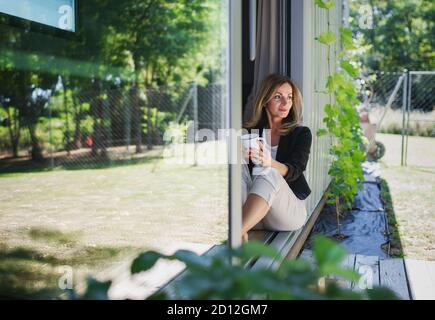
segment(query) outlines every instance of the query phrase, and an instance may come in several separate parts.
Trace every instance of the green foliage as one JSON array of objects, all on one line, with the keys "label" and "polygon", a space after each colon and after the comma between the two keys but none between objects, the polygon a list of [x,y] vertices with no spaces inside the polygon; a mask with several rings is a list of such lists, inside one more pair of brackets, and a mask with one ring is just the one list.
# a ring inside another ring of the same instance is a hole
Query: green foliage
[{"label": "green foliage", "polygon": [[[394,294],[388,289],[378,288],[358,293],[342,288],[332,281],[326,282],[326,287],[319,286],[319,280],[334,276],[354,282],[358,281],[359,275],[352,270],[341,268],[340,264],[346,255],[346,251],[333,241],[320,235],[313,243],[315,263],[312,264],[302,259],[292,260],[286,260],[274,249],[259,242],[249,242],[236,249],[231,250],[227,247],[222,247],[215,255],[204,255],[200,256],[193,252],[184,250],[180,250],[172,255],[166,255],[153,251],[148,251],[140,254],[133,262],[131,266],[131,274],[149,271],[161,259],[182,261],[186,266],[186,274],[174,283],[174,294],[168,295],[165,291],[158,292],[147,299],[295,299],[374,299],[395,298]],[[94,279],[89,279],[86,293],[81,297],[85,299],[107,299],[107,292],[110,288],[110,282],[99,282]],[[274,269],[259,268],[255,269],[247,268],[246,263],[260,257],[276,258],[280,265]]]},{"label": "green foliage", "polygon": [[[169,127],[171,122],[175,122],[177,114],[174,112],[164,112],[160,111],[156,108],[151,108],[150,112],[151,114],[151,131],[153,134],[153,144],[161,144],[161,139],[166,131]],[[144,112],[143,121],[143,130],[144,134],[148,134],[149,130],[147,123],[148,123],[148,112]]]},{"label": "green foliage", "polygon": [[131,60],[136,82],[142,83],[147,87],[162,83],[166,85],[180,75],[187,81],[192,80],[197,76],[197,72],[201,67],[201,63],[205,63],[205,57],[201,56],[200,51],[211,42],[208,36],[211,30],[213,18],[208,6],[213,5],[213,0],[205,4],[200,0],[159,1],[149,2],[140,0],[121,0],[118,4],[124,14],[119,16],[116,22],[124,29],[111,28],[109,37],[114,46],[121,52],[125,51],[129,52],[122,59]]},{"label": "green foliage", "polygon": [[315,0],[316,5],[321,8],[326,9],[331,9],[331,8],[335,7],[335,2],[331,0],[332,1]]},{"label": "green foliage", "polygon": [[111,281],[104,282],[100,282],[92,278],[88,278],[88,288],[86,293],[83,297],[83,299],[90,300],[108,300],[108,291],[111,285]]},{"label": "green foliage", "polygon": [[[368,1],[350,0],[350,24],[357,38],[361,40],[361,44],[364,50],[359,51],[358,58],[367,69],[368,73],[383,71],[424,70],[433,70],[435,66],[435,2],[431,0],[418,0],[396,1],[372,0]],[[371,15],[372,25],[367,26],[367,19]]]},{"label": "green foliage", "polygon": [[[174,99],[185,91],[191,80],[205,86],[210,81],[219,82],[222,69],[222,51],[225,45],[225,39],[221,38],[224,18],[221,14],[222,4],[220,0],[197,0],[161,1],[123,0],[108,2],[104,0],[87,0],[78,7],[78,16],[82,17],[73,41],[36,32],[29,28],[11,28],[6,17],[0,17],[0,35],[0,109],[7,109],[1,101],[7,98],[13,114],[19,116],[19,125],[16,130],[16,140],[0,131],[0,145],[11,149],[18,144],[22,146],[26,137],[18,134],[23,130],[30,131],[30,143],[44,147],[53,147],[55,151],[68,149],[75,135],[77,140],[93,134],[95,147],[109,141],[123,141],[129,126],[135,134],[140,131],[137,119],[145,120],[144,132],[153,132],[153,140],[156,144],[173,116],[163,112],[153,113],[151,124],[156,128],[147,128],[145,109],[131,110],[113,92],[125,93],[136,86],[142,91],[164,87]],[[48,134],[48,115],[45,101],[32,101],[31,94],[40,89],[53,92],[50,98],[51,117],[55,123],[50,141]],[[109,113],[99,112],[98,97],[108,105]],[[96,131],[102,127],[113,129],[114,136],[109,136],[106,129],[101,135]],[[127,119],[114,119],[128,112],[134,113]],[[56,127],[60,119],[65,124],[64,128]],[[64,84],[66,89],[66,103],[64,104],[63,90]],[[62,84],[62,89],[58,90],[58,84]],[[92,122],[90,127],[88,121],[89,116]],[[127,127],[125,121],[131,122]]]},{"label": "green foliage", "polygon": [[358,70],[348,61],[344,60],[340,62],[340,65],[349,75],[350,76],[354,78],[358,76]]},{"label": "green foliage", "polygon": [[319,42],[323,44],[328,45],[332,44],[336,42],[336,37],[334,33],[330,31],[326,32],[324,32],[319,35],[318,40]]},{"label": "green foliage", "polygon": [[352,30],[348,28],[341,27],[340,30],[340,42],[344,49],[347,50],[352,50],[356,48],[356,47],[353,40]]},{"label": "green foliage", "polygon": [[[352,30],[345,28],[340,28],[340,42],[342,46],[342,51],[340,55],[335,54],[334,59],[340,65],[341,70],[329,74],[324,93],[329,96],[329,103],[323,107],[326,115],[323,121],[327,127],[318,130],[318,136],[330,135],[332,144],[330,150],[332,161],[328,174],[332,177],[328,202],[336,204],[338,236],[340,233],[340,224],[339,220],[341,210],[350,208],[363,179],[361,164],[365,157],[363,149],[363,138],[359,123],[359,117],[355,106],[360,103],[357,98],[357,91],[353,82],[353,78],[358,76],[358,71],[346,57],[347,51],[355,48],[352,38]],[[334,33],[328,30],[319,36],[318,41],[328,47],[328,52],[337,40]],[[332,58],[328,55],[328,65],[332,63]],[[315,1],[320,8],[329,9]],[[329,13],[328,15],[328,29],[329,27]]]}]

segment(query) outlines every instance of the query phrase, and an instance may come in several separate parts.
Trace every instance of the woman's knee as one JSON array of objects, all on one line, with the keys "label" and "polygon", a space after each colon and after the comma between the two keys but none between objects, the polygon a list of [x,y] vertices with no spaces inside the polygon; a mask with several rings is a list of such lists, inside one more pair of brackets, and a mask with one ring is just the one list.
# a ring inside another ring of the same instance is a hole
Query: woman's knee
[{"label": "woman's knee", "polygon": [[294,231],[298,230],[304,226],[306,222],[307,218],[307,212],[305,206],[292,206],[292,208],[286,207],[287,208],[281,207],[277,208],[272,206],[264,219],[265,224],[272,230],[279,231]]}]

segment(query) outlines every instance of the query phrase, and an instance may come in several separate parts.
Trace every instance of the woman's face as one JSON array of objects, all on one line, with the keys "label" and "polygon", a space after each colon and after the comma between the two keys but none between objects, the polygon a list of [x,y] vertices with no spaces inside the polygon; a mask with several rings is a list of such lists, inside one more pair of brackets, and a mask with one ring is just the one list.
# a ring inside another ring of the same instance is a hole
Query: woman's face
[{"label": "woman's face", "polygon": [[283,119],[287,117],[292,106],[293,98],[293,93],[291,85],[286,83],[276,88],[271,98],[266,107],[269,113],[272,118],[281,118]]}]

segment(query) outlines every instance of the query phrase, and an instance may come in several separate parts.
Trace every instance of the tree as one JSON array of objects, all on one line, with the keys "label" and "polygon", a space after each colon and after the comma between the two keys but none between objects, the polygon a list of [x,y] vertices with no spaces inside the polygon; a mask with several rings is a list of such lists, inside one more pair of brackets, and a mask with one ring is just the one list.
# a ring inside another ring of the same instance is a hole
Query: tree
[{"label": "tree", "polygon": [[[350,0],[350,7],[351,25],[357,38],[362,38],[362,44],[367,46],[367,50],[359,55],[360,59],[369,72],[382,71],[423,70],[435,70],[435,2],[431,0],[409,0],[403,1],[387,0],[370,0],[365,2],[358,0]],[[373,25],[369,26],[361,22],[372,16]],[[370,8],[370,10],[361,10],[365,8]]]},{"label": "tree", "polygon": [[[32,31],[30,25],[19,28],[11,28],[8,21],[0,25],[0,75],[8,87],[2,85],[0,93],[14,110],[20,125],[14,127],[17,133],[10,135],[17,150],[20,128],[28,127],[35,145],[39,144],[36,129],[40,119],[47,116],[43,111],[45,103],[31,99],[34,90],[54,90],[60,75],[63,85],[63,106],[55,108],[58,114],[68,118],[68,129],[63,132],[67,148],[79,146],[81,132],[81,121],[88,113],[93,119],[93,155],[104,154],[109,130],[115,128],[132,128],[137,152],[141,152],[142,138],[147,126],[148,147],[152,147],[153,124],[142,120],[152,118],[151,109],[157,106],[147,103],[147,91],[164,85],[171,96],[180,95],[192,80],[196,80],[210,68],[220,54],[211,44],[217,42],[209,34],[219,19],[215,14],[220,4],[220,0],[178,0],[157,1],[153,0],[122,0],[118,1],[98,0],[80,2],[78,15],[79,19],[77,32],[71,38],[54,36]],[[133,113],[125,121],[132,122],[127,125],[115,117],[126,112]],[[122,98],[125,93],[130,93],[130,104],[125,104]],[[91,106],[89,111],[81,107],[86,103]],[[115,90],[117,94],[114,99],[111,90]],[[74,130],[69,124],[74,120]],[[11,96],[17,97],[12,104]],[[16,75],[12,82],[10,74]],[[148,117],[143,117],[145,109]]]},{"label": "tree", "polygon": [[14,79],[18,73],[10,70],[0,70],[0,88],[2,88],[0,94],[0,106],[3,110],[2,123],[3,125],[7,126],[9,135],[12,155],[14,157],[18,157],[18,148],[21,135],[21,131],[20,110],[17,106],[16,95],[12,94],[13,89],[11,85],[14,83]]},{"label": "tree", "polygon": [[[139,95],[142,90],[145,97],[142,101],[146,105],[147,113],[147,141],[148,149],[152,148],[152,139],[151,106],[146,101],[146,90],[162,83],[168,84],[177,71],[182,73],[198,64],[194,59],[207,40],[208,20],[209,11],[204,1],[196,0],[179,0],[155,1],[132,0],[123,2],[121,20],[117,25],[121,26],[120,30],[113,30],[114,34],[112,38],[120,39],[118,51],[128,52],[134,73],[131,95],[135,133],[136,137],[136,152],[141,152],[142,130],[140,100]],[[182,63],[189,59],[190,65]],[[188,78],[183,80],[188,83]]]}]

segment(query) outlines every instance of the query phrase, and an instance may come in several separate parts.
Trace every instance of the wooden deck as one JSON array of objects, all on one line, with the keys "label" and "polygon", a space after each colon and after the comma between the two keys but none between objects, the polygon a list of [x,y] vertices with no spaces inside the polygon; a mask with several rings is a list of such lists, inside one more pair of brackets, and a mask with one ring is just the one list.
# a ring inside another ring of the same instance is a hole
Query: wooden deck
[{"label": "wooden deck", "polygon": [[[435,261],[424,261],[398,258],[382,259],[376,256],[367,256],[356,254],[351,254],[346,257],[342,264],[342,267],[352,269],[358,272],[361,276],[360,281],[356,283],[339,279],[339,282],[343,287],[357,291],[367,288],[368,289],[377,286],[384,286],[389,288],[397,294],[399,298],[406,300],[435,300]],[[314,263],[314,258],[311,250],[305,250],[301,253],[300,257]]]}]

